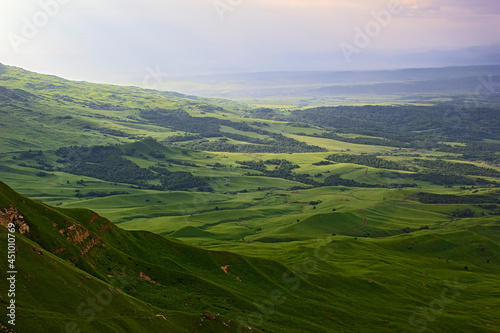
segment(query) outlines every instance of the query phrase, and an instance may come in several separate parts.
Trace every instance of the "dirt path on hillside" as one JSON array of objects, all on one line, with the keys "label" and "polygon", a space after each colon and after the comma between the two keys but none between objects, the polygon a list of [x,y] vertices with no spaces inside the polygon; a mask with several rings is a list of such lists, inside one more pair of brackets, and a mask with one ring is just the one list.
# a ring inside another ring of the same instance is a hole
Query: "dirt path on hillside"
[{"label": "dirt path on hillside", "polygon": [[357,197],[353,194],[355,191],[351,191],[347,196],[354,198],[358,200],[363,201],[364,199]]},{"label": "dirt path on hillside", "polygon": [[368,173],[369,168],[367,167],[365,171],[365,176],[369,179],[374,181],[380,184],[388,185],[386,184],[388,183],[382,182],[370,176]]},{"label": "dirt path on hillside", "polygon": [[359,230],[365,227],[366,227],[368,219],[365,218],[363,225],[360,226],[355,228],[341,231],[337,231],[336,233],[343,233],[353,231]]}]

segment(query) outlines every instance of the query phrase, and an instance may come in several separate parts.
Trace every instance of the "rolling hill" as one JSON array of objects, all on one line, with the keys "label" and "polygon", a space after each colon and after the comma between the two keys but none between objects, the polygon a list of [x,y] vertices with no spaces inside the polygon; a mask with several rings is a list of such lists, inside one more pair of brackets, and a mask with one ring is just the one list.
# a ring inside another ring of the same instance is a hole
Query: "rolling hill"
[{"label": "rolling hill", "polygon": [[[449,300],[437,311],[439,319],[428,320],[431,331],[439,331],[444,327],[467,327],[494,332],[495,316],[499,304],[496,296],[499,250],[497,232],[498,224],[491,219],[459,226],[448,225],[444,228],[430,232],[425,230],[402,236],[363,241],[350,237],[326,237],[318,243],[298,243],[293,256],[276,249],[280,255],[272,255],[271,244],[259,250],[261,258],[254,255],[240,255],[224,251],[208,251],[150,233],[124,231],[94,212],[82,209],[60,209],[36,202],[18,194],[2,182],[0,202],[2,238],[7,238],[7,222],[16,224],[16,332],[40,331],[40,324],[48,332],[76,327],[86,332],[100,332],[104,330],[144,332],[205,332],[248,331],[248,326],[257,326],[266,331],[311,332],[344,331],[391,331],[419,326],[418,321],[412,321],[412,313],[441,295],[445,286],[455,283],[455,298],[462,297],[462,303]],[[288,232],[313,232],[323,224],[319,216],[310,230],[308,220],[289,228]],[[6,311],[7,295],[2,293],[2,313]],[[203,315],[206,310],[216,315],[215,321]],[[261,251],[267,251],[274,259],[265,259]],[[2,271],[8,271],[5,259],[1,264]],[[294,243],[287,243],[286,248],[290,251]],[[189,231],[178,231],[184,238]],[[394,303],[402,306],[394,312]],[[2,290],[8,290],[4,279]]]},{"label": "rolling hill", "polygon": [[[2,241],[1,275],[16,274],[16,327],[7,322],[10,282],[2,277],[0,284],[0,330],[7,332],[242,332],[441,332],[445,331],[498,332],[500,254],[499,197],[498,107],[493,101],[457,112],[457,104],[440,100],[426,105],[405,104],[300,108],[264,108],[228,101],[137,88],[75,82],[0,65],[0,237]],[[415,75],[421,80],[446,78],[456,69],[443,69],[438,73],[410,70],[391,74],[394,79]],[[478,68],[462,68],[457,75],[463,81]],[[17,248],[5,246],[14,235]],[[12,221],[16,232],[6,229]],[[282,81],[283,72],[273,78]]]}]

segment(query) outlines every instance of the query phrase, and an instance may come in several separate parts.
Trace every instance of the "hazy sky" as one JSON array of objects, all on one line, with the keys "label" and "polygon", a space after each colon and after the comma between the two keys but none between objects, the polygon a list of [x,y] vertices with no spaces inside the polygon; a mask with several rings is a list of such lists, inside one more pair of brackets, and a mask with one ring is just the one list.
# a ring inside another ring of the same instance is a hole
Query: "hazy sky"
[{"label": "hazy sky", "polygon": [[[500,42],[500,0],[402,0],[398,3],[404,8],[377,26],[372,12],[385,10],[398,1],[383,0],[96,0],[0,0],[0,62],[40,72],[54,74],[69,78],[95,81],[118,82],[123,78],[144,76],[151,70],[174,74],[222,71],[247,71],[282,69],[291,70],[356,68],[357,55],[377,50],[413,50],[446,49]],[[362,38],[355,41],[358,29],[364,30],[369,27],[369,43]],[[356,47],[347,62],[340,45]]]}]

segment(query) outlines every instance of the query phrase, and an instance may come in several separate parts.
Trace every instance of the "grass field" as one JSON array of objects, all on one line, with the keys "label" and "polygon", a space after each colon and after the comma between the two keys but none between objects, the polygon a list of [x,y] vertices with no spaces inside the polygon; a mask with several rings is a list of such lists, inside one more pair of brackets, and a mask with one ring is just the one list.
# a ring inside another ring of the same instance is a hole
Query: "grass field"
[{"label": "grass field", "polygon": [[[498,166],[462,159],[462,155],[429,148],[415,149],[351,143],[319,137],[326,130],[312,125],[248,117],[250,106],[230,101],[205,99],[180,94],[68,81],[8,67],[6,76],[0,75],[0,93],[5,99],[0,101],[2,133],[0,140],[0,225],[16,220],[18,229],[27,225],[30,230],[17,236],[18,333],[72,331],[74,326],[85,332],[448,332],[500,332],[500,236]],[[143,110],[184,110],[191,116],[211,118],[199,126],[209,126],[212,118],[227,120],[214,135],[202,139],[216,143],[224,133],[231,135],[228,144],[250,144],[242,139],[271,140],[271,136],[326,148],[319,152],[285,153],[207,152],[160,144],[167,138],[200,134],[158,125],[140,118]],[[113,147],[123,169],[134,170],[115,181],[91,170],[110,155],[86,160],[88,152]],[[161,188],[164,180],[175,175],[188,174],[206,181],[207,186],[185,186],[182,190]],[[424,161],[444,161],[466,173],[421,166],[415,156]],[[286,116],[295,100],[261,99],[260,103],[284,103],[277,110]],[[7,282],[4,278],[0,284],[0,312],[5,319]],[[87,147],[62,158],[55,150],[74,145]],[[157,169],[164,171],[139,182],[132,179],[138,173]],[[356,157],[348,163],[327,161],[331,154]],[[380,139],[374,135],[339,133],[343,138]],[[421,199],[435,193],[444,202],[426,203]],[[0,318],[0,332],[9,332],[5,320]],[[329,179],[351,185],[326,186]],[[364,96],[345,100],[362,104]],[[8,230],[1,226],[0,238],[6,239]],[[0,260],[0,269],[7,272],[7,261]],[[449,180],[463,176],[465,184]],[[499,144],[494,140],[482,140],[484,144]],[[410,178],[429,174],[435,178]],[[216,315],[211,321],[204,311]],[[373,104],[388,103],[374,98]],[[449,140],[456,147],[464,144]]]},{"label": "grass field", "polygon": [[[197,222],[211,227],[184,226],[171,235],[187,241],[198,242],[214,253],[144,232],[127,232],[114,227],[98,236],[104,243],[73,259],[77,267],[69,266],[63,259],[72,256],[71,252],[55,255],[50,253],[64,244],[68,251],[71,247],[64,238],[59,237],[49,221],[60,228],[70,221],[80,221],[80,227],[90,230],[90,238],[76,249],[83,248],[107,222],[102,218],[92,224],[87,220],[92,214],[84,210],[54,209],[18,196],[2,184],[2,207],[16,205],[31,228],[28,234],[19,237],[20,269],[28,273],[22,282],[30,287],[19,292],[20,307],[18,321],[22,330],[30,330],[42,321],[47,329],[58,329],[60,321],[71,322],[87,331],[101,331],[103,327],[123,327],[136,331],[157,331],[164,329],[177,332],[190,331],[200,323],[201,314],[205,309],[222,315],[214,322],[201,322],[203,331],[217,332],[229,330],[220,323],[229,323],[230,331],[261,327],[267,331],[312,332],[353,330],[372,332],[427,328],[435,332],[466,327],[475,331],[496,332],[496,313],[500,304],[498,300],[498,236],[491,232],[498,228],[498,221],[490,217],[463,220],[456,223],[439,223],[439,219],[427,229],[406,234],[391,231],[403,225],[412,226],[405,216],[417,227],[424,222],[409,218],[422,211],[416,207],[396,207],[389,205],[376,209],[362,209],[357,213],[319,213],[288,224],[263,237],[247,242],[234,242],[235,238],[245,234],[244,228],[224,222],[212,226],[213,217],[198,218]],[[101,295],[107,284],[112,284],[120,266],[127,278],[121,293],[112,296],[113,308],[108,307],[88,326],[84,317],[70,314],[80,293],[83,302],[87,295]],[[72,301],[38,303],[40,294]],[[424,322],[427,307],[433,308],[434,304],[442,304],[434,316]],[[382,230],[370,237],[362,237],[365,228]],[[64,284],[58,296],[52,295],[55,282]],[[43,256],[30,249],[31,243],[45,250]],[[364,200],[369,200],[373,193],[360,193]],[[383,213],[391,220],[382,222],[379,218]],[[348,232],[363,225],[363,218],[368,221],[364,228]],[[251,210],[245,210],[246,218],[252,215]],[[161,297],[162,293],[169,293],[169,298]],[[37,290],[37,295],[27,293],[32,290]],[[146,275],[154,282],[143,280]]]}]

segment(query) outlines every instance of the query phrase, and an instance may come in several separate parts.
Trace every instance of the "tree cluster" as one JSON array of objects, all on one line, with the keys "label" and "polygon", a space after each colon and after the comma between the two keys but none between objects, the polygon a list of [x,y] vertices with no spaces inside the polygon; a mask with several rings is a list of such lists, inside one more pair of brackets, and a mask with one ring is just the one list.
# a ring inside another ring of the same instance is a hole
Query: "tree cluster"
[{"label": "tree cluster", "polygon": [[332,161],[339,163],[349,163],[368,166],[371,167],[385,169],[402,170],[407,171],[411,171],[414,169],[400,163],[395,162],[387,160],[371,155],[364,155],[342,154],[335,154],[327,157],[326,159]]},{"label": "tree cluster", "polygon": [[498,204],[500,203],[500,199],[498,196],[498,192],[487,195],[464,195],[460,196],[448,194],[435,194],[420,192],[422,193],[418,193],[418,197],[419,201],[425,204],[480,204],[491,203]]}]

